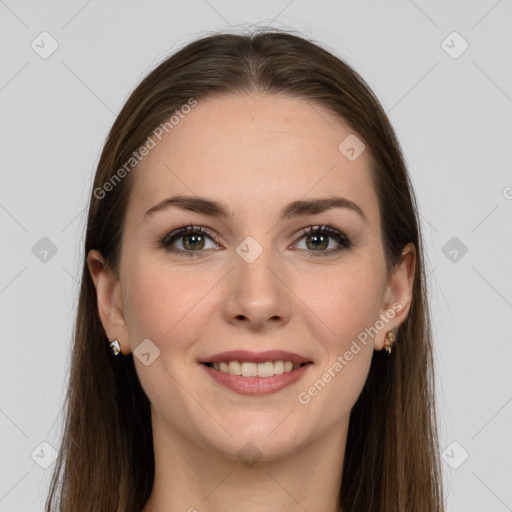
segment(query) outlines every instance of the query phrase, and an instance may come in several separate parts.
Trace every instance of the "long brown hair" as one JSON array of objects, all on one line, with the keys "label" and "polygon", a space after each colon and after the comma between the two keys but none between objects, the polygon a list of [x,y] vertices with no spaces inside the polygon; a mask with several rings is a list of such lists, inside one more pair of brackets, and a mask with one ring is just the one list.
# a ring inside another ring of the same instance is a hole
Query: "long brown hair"
[{"label": "long brown hair", "polygon": [[132,355],[114,357],[98,314],[95,288],[86,261],[90,249],[100,250],[108,267],[118,275],[121,241],[128,196],[136,166],[108,188],[104,186],[147,140],[148,135],[188,102],[222,94],[262,92],[295,96],[324,107],[349,126],[363,140],[371,155],[371,177],[378,197],[386,262],[389,276],[407,243],[414,243],[417,256],[411,308],[406,321],[400,326],[392,354],[383,358],[381,352],[374,352],[368,378],[351,414],[339,496],[344,512],[438,512],[444,510],[437,432],[432,345],[422,242],[416,201],[396,135],[380,103],[366,83],[347,63],[313,42],[287,32],[263,30],[249,35],[215,34],[193,41],[158,65],[131,94],[114,123],[101,154],[90,199],[81,284],[65,409],[63,437],[47,500],[45,512],[117,512],[140,511],[150,496],[154,477],[154,459],[149,401],[138,380]]}]

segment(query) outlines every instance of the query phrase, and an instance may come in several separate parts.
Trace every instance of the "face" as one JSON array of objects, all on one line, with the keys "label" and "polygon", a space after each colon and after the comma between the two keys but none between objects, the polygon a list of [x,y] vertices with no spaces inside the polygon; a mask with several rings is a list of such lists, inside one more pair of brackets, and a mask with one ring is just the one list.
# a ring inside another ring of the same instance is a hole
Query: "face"
[{"label": "face", "polygon": [[[301,99],[264,95],[215,97],[200,102],[153,150],[136,173],[126,216],[118,281],[103,271],[94,271],[94,253],[88,258],[100,301],[109,306],[111,316],[99,311],[109,339],[119,339],[124,353],[134,352],[144,339],[143,358],[134,357],[137,373],[152,406],[153,426],[158,435],[234,459],[249,441],[268,459],[278,458],[317,442],[330,433],[342,432],[367,377],[373,351],[383,349],[386,332],[404,321],[409,308],[412,273],[410,259],[389,280],[386,275],[377,198],[370,177],[368,150],[352,161],[338,147],[352,132],[321,107]],[[310,201],[345,198],[330,205]],[[287,372],[287,360],[303,366]],[[165,201],[174,196],[187,196],[193,200]],[[176,232],[180,228],[191,225],[189,232]],[[200,204],[199,198],[212,202]],[[250,376],[254,370],[262,376]]]}]

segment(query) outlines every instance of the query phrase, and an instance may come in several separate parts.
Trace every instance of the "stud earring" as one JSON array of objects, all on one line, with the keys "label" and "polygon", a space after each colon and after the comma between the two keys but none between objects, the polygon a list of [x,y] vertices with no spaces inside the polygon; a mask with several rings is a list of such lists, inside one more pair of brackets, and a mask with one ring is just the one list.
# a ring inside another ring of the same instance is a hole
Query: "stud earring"
[{"label": "stud earring", "polygon": [[116,356],[119,354],[120,350],[120,345],[117,339],[111,342],[110,341],[110,346]]},{"label": "stud earring", "polygon": [[397,328],[396,327],[386,333],[387,343],[385,343],[385,349],[387,352],[389,357],[389,354],[390,356],[392,350],[392,346],[396,339]]}]

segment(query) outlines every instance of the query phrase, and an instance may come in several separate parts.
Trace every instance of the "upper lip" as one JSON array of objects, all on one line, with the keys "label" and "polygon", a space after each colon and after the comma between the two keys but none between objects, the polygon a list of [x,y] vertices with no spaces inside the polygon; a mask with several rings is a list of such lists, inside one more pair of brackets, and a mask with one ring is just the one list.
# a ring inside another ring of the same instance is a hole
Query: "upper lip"
[{"label": "upper lip", "polygon": [[233,350],[235,351],[230,351],[219,353],[200,361],[202,363],[215,363],[235,361],[261,363],[272,361],[290,361],[294,364],[300,364],[310,362],[308,359],[298,354],[286,351],[279,350],[275,350],[259,352],[253,352],[245,350]]}]

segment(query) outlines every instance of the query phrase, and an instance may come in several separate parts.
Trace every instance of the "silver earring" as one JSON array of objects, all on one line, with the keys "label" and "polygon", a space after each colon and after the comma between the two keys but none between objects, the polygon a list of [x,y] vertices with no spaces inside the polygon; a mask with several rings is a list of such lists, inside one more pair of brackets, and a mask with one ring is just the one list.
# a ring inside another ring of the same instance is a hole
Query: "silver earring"
[{"label": "silver earring", "polygon": [[111,342],[110,341],[110,346],[116,356],[119,354],[120,350],[120,345],[117,339]]}]

